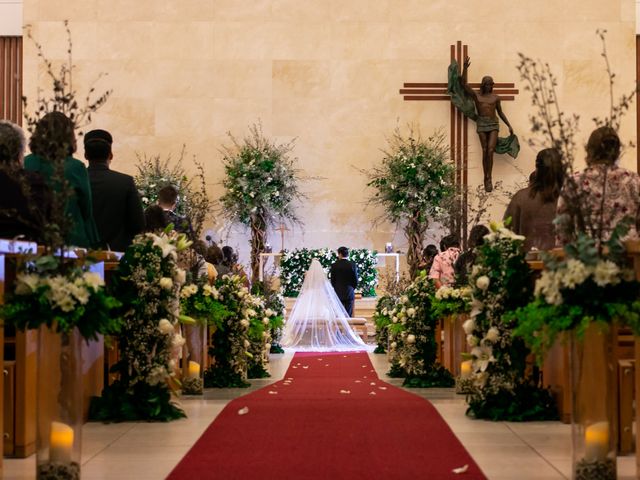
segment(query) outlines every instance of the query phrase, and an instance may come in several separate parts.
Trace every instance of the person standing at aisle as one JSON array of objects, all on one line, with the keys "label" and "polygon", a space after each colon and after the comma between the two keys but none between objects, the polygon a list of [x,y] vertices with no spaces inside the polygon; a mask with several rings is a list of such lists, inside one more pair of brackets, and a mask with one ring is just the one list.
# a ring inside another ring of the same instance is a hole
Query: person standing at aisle
[{"label": "person standing at aisle", "polygon": [[353,317],[355,294],[355,289],[358,284],[358,276],[356,264],[348,260],[349,252],[347,247],[342,246],[338,250],[338,260],[332,264],[330,271],[331,283],[337,295],[344,307],[349,317]]}]

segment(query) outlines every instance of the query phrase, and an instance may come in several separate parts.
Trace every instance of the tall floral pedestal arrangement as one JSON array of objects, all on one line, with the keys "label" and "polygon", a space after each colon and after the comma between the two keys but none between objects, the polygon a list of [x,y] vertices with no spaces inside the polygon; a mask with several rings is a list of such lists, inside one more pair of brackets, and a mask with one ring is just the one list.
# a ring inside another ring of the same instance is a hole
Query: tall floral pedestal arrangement
[{"label": "tall floral pedestal arrangement", "polygon": [[614,355],[614,328],[604,327],[592,323],[587,328],[582,339],[572,336],[571,347],[572,399],[573,409],[572,414],[573,480],[614,480],[616,476],[616,445],[617,433],[616,410],[616,383],[617,367]]},{"label": "tall floral pedestal arrangement", "polygon": [[82,337],[76,328],[67,333],[58,333],[44,325],[39,330],[37,388],[37,416],[36,459],[38,480],[72,480],[80,478],[82,418],[82,362],[81,347]]},{"label": "tall floral pedestal arrangement", "polygon": [[39,334],[38,346],[36,460],[38,480],[80,479],[81,432],[83,411],[82,341],[97,340],[98,335],[112,334],[118,330],[120,322],[114,310],[120,305],[116,299],[106,294],[102,278],[97,274],[85,271],[75,264],[61,262],[59,258],[44,256],[23,266],[25,272],[17,274],[15,291],[0,310],[5,322],[21,330],[29,329],[38,330]]}]

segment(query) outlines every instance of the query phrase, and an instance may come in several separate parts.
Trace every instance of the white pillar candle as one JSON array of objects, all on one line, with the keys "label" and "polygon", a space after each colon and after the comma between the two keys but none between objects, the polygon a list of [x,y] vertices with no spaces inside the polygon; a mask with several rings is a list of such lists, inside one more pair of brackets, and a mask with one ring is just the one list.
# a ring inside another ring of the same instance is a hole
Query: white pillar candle
[{"label": "white pillar candle", "polygon": [[74,440],[74,432],[71,427],[63,423],[54,421],[51,425],[50,442],[50,462],[71,463],[72,457],[72,452]]},{"label": "white pillar candle", "polygon": [[593,424],[585,428],[585,458],[590,461],[602,461],[606,460],[609,449],[610,432],[609,431],[609,422],[604,421]]},{"label": "white pillar candle", "polygon": [[188,376],[191,378],[196,378],[200,376],[200,364],[196,362],[192,361],[189,361],[188,368]]}]

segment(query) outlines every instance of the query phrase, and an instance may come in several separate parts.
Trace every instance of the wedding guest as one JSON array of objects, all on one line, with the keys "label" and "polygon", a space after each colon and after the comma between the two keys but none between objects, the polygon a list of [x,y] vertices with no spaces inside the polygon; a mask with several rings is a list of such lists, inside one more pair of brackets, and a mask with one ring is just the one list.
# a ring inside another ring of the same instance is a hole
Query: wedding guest
[{"label": "wedding guest", "polygon": [[91,130],[84,137],[85,158],[89,161],[88,173],[92,191],[92,201],[94,217],[102,243],[104,248],[122,252],[131,244],[134,237],[144,229],[144,215],[142,205],[134,181],[133,177],[110,169],[110,164],[113,158],[112,147],[113,139],[111,134],[104,130]]},{"label": "wedding guest", "polygon": [[164,211],[159,205],[150,205],[144,212],[145,227],[145,231],[148,232],[159,233],[165,230],[168,224]]},{"label": "wedding guest", "polygon": [[[617,133],[612,127],[604,126],[593,131],[589,138],[586,148],[587,156],[586,160],[587,166],[583,171],[572,176],[575,184],[567,182],[558,201],[558,231],[560,240],[565,243],[574,239],[577,231],[587,228],[587,232],[600,240],[608,240],[614,228],[623,219],[631,219],[631,228],[626,238],[636,237],[640,223],[640,176],[636,173],[616,165],[621,151],[621,143]],[[572,185],[576,185],[577,191],[573,192]],[[567,204],[567,199],[571,199],[572,204]],[[582,218],[577,214],[582,212]],[[580,207],[579,212],[575,207]]]},{"label": "wedding guest", "polygon": [[64,163],[64,177],[74,194],[68,199],[65,210],[66,214],[71,218],[72,227],[65,240],[68,245],[87,248],[99,247],[99,236],[93,216],[92,195],[87,169],[81,161],[73,157],[77,147],[73,122],[65,115],[57,110],[46,114],[37,124],[29,144],[32,153],[25,158],[24,169],[41,173],[51,186],[54,167],[53,162],[59,160],[56,156],[65,154]]},{"label": "wedding guest", "polygon": [[223,263],[224,256],[221,248],[216,245],[212,245],[207,248],[205,259],[208,263],[212,264],[216,271],[218,276],[229,275],[231,271],[228,266]]},{"label": "wedding guest", "polygon": [[224,246],[222,249],[223,257],[223,264],[227,266],[230,270],[231,274],[239,276],[242,280],[244,286],[249,287],[250,283],[247,275],[242,266],[238,261],[238,254],[234,251],[232,247],[228,246]]},{"label": "wedding guest", "polygon": [[43,239],[43,228],[48,216],[50,201],[50,192],[42,176],[35,172],[28,172],[23,169],[23,159],[26,141],[23,131],[19,126],[4,120],[0,120],[0,238],[13,238],[20,237],[30,240],[39,241]]},{"label": "wedding guest", "polygon": [[423,270],[429,273],[434,260],[436,256],[439,252],[437,247],[433,244],[428,244],[423,250],[422,255],[422,259],[419,265],[418,269]]},{"label": "wedding guest", "polygon": [[553,222],[555,218],[557,201],[563,184],[564,171],[559,152],[555,149],[550,148],[539,151],[536,158],[536,168],[531,185],[520,190],[513,196],[504,214],[504,220],[511,218],[510,228],[517,234],[525,236],[524,247],[526,251],[533,249],[542,250],[549,250],[555,246],[555,228]]},{"label": "wedding guest", "polygon": [[185,217],[183,217],[175,213],[179,196],[176,188],[171,185],[167,185],[160,189],[158,193],[158,205],[163,209],[167,222],[174,225],[174,229],[178,232],[186,234],[190,239],[194,240],[194,233],[190,221]]},{"label": "wedding guest", "polygon": [[451,234],[444,237],[440,243],[442,251],[434,259],[433,264],[429,272],[429,278],[433,279],[437,289],[443,286],[451,286],[455,279],[454,264],[460,253],[460,242],[456,235]]},{"label": "wedding guest", "polygon": [[467,250],[460,254],[454,264],[454,270],[457,285],[463,286],[468,284],[468,274],[472,265],[474,264],[477,255],[476,248],[484,243],[484,236],[490,233],[489,229],[483,225],[475,225],[469,233],[469,236],[467,244]]},{"label": "wedding guest", "polygon": [[209,283],[213,283],[217,277],[217,271],[212,263],[207,260],[207,252],[208,248],[206,244],[203,240],[199,239],[194,241],[191,248],[195,251],[198,259],[198,265],[199,269],[197,273],[199,278],[201,276],[206,276],[209,282]]}]

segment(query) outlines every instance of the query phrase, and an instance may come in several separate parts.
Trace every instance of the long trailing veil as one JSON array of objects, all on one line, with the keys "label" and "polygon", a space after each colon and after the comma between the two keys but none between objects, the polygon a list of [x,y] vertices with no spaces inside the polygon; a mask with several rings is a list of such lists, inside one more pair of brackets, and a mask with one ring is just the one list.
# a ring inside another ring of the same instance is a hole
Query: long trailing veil
[{"label": "long trailing veil", "polygon": [[338,298],[321,265],[315,258],[307,272],[301,290],[285,326],[281,344],[284,348],[289,348],[299,351],[341,351],[366,350],[367,346],[353,330],[348,322],[349,316]]}]

